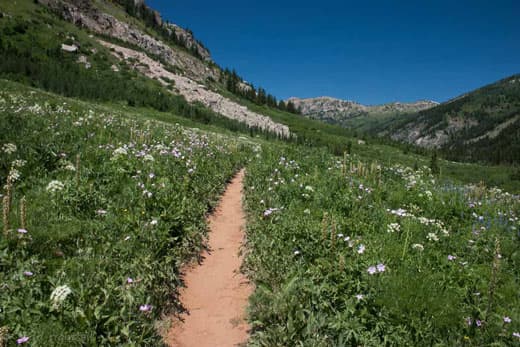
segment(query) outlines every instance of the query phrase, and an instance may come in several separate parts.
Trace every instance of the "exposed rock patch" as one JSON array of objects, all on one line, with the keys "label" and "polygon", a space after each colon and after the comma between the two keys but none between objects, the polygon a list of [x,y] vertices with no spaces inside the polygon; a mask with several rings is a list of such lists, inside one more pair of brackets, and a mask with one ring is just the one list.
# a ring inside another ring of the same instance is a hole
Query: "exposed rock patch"
[{"label": "exposed rock patch", "polygon": [[[104,13],[93,7],[90,1],[84,0],[71,0],[67,1],[59,0],[38,0],[40,4],[47,6],[61,15],[64,19],[73,23],[78,26],[86,28],[98,34],[109,36],[137,46],[153,55],[157,56],[172,66],[176,66],[185,72],[187,76],[194,80],[202,82],[209,78],[214,80],[218,80],[220,76],[220,71],[217,67],[212,67],[184,51],[179,49],[175,49],[149,35],[144,33],[128,24],[120,21],[111,15]],[[207,49],[205,55],[207,60],[210,60]],[[191,35],[192,43],[195,44],[196,42]],[[190,36],[186,32],[186,37]]]},{"label": "exposed rock patch", "polygon": [[184,96],[188,102],[199,102],[214,111],[228,118],[242,122],[252,127],[256,127],[276,134],[283,137],[289,137],[290,133],[289,128],[285,125],[274,122],[270,118],[251,111],[246,107],[232,101],[215,92],[207,89],[207,87],[189,78],[175,74],[169,71],[159,62],[152,59],[145,54],[134,50],[103,41],[99,40],[100,43],[113,51],[113,55],[120,59],[126,60],[131,59],[137,62],[131,66],[149,77],[157,80],[164,85],[169,85],[166,81],[173,80],[178,93]]}]

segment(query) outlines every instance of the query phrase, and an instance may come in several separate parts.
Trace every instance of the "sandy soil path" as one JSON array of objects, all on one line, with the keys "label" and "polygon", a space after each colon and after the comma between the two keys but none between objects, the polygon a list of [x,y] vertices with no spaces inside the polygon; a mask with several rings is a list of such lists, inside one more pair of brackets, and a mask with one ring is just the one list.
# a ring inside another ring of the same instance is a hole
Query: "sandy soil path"
[{"label": "sandy soil path", "polygon": [[248,297],[252,292],[252,287],[247,279],[239,270],[242,260],[239,256],[239,251],[244,239],[245,216],[242,207],[242,192],[244,172],[242,169],[228,186],[215,212],[209,219],[210,232],[209,237],[209,244],[210,252],[203,252],[204,259],[201,265],[190,266],[186,269],[184,278],[186,286],[180,293],[180,300],[187,309],[189,313],[182,315],[183,322],[176,320],[167,335],[166,342],[169,346],[182,347],[228,347],[240,345],[247,342],[249,327],[246,320],[246,309]]}]

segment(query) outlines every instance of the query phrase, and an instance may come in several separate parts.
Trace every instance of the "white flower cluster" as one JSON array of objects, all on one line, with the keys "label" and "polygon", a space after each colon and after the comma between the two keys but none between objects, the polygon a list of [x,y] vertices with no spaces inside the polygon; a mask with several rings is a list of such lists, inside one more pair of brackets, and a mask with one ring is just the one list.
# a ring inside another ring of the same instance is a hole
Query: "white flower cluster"
[{"label": "white flower cluster", "polygon": [[120,148],[115,149],[112,155],[111,161],[112,160],[116,160],[127,155],[127,149],[123,147],[118,147]]},{"label": "white flower cluster", "polygon": [[55,288],[51,294],[50,299],[52,303],[52,308],[55,309],[59,309],[60,307],[66,299],[72,292],[71,287],[70,289],[67,285],[63,285]]},{"label": "white flower cluster", "polygon": [[7,154],[11,154],[16,152],[17,150],[17,146],[15,144],[11,143],[7,143],[2,146],[2,151]]},{"label": "white flower cluster", "polygon": [[53,193],[63,190],[65,188],[64,184],[60,181],[56,180],[53,180],[47,185],[46,190]]},{"label": "white flower cluster", "polygon": [[392,223],[387,226],[387,232],[390,233],[399,232],[401,227],[399,223]]},{"label": "white flower cluster", "polygon": [[7,182],[12,184],[13,183],[17,181],[20,177],[21,175],[20,171],[13,167],[12,167],[9,173],[7,178]]}]

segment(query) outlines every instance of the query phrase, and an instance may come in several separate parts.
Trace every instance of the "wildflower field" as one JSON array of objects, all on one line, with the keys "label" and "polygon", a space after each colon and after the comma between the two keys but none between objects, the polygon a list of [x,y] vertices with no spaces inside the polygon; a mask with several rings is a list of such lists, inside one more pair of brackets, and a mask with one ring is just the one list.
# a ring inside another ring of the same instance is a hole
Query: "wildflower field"
[{"label": "wildflower field", "polygon": [[226,183],[249,155],[250,149],[235,139],[188,129],[176,125],[124,116],[116,112],[26,89],[8,88],[0,90],[0,175],[3,212],[0,243],[0,345],[27,344],[33,346],[90,346],[113,345],[137,346],[160,345],[161,340],[155,329],[155,322],[163,313],[176,312],[181,308],[175,294],[180,284],[178,269],[182,262],[201,251],[206,230],[205,214],[214,206]]},{"label": "wildflower field", "polygon": [[248,217],[247,222],[244,270],[257,288],[250,299],[251,346],[512,346],[520,344],[520,197],[482,185],[459,185],[440,180],[426,167],[411,168],[400,164],[384,165],[373,158],[349,153],[340,158],[323,149],[235,135],[225,130],[216,133],[180,126],[165,114],[126,113],[124,108],[86,103],[47,94],[9,83],[0,90],[0,177],[2,209],[0,246],[0,346],[162,346],[157,326],[163,316],[183,310],[177,295],[182,282],[178,275],[181,264],[198,254],[204,245],[207,228],[205,217],[213,208],[230,178],[243,166],[246,170],[244,202]]},{"label": "wildflower field", "polygon": [[246,199],[248,214],[248,252],[246,268],[258,287],[251,300],[252,346],[507,346],[520,344],[520,282],[519,197],[481,186],[456,186],[439,184],[426,166],[417,170],[397,165],[385,167],[355,156],[333,157],[323,151],[298,148],[264,148],[248,167]]}]

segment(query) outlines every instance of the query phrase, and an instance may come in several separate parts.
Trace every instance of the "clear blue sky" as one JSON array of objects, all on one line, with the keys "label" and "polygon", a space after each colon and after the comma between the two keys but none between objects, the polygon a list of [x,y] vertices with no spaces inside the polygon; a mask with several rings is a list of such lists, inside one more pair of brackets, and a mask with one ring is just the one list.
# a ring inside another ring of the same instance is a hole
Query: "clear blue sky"
[{"label": "clear blue sky", "polygon": [[196,36],[209,48],[216,63],[223,67],[235,68],[244,79],[264,88],[278,98],[286,98],[291,96],[308,97],[325,95],[369,104],[426,99],[443,101],[507,76],[520,72],[520,0],[476,0],[352,1],[330,0],[313,1],[301,0],[224,0],[220,1],[170,0],[147,0],[148,4],[162,13],[165,19],[193,30]]}]

